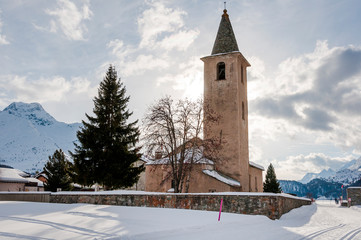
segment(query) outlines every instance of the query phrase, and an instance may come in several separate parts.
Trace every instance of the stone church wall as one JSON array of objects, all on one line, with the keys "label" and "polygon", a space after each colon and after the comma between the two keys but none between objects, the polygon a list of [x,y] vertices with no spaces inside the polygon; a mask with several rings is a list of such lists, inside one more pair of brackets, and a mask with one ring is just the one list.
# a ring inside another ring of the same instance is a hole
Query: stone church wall
[{"label": "stone church wall", "polygon": [[[221,199],[223,199],[223,203],[222,212],[257,215],[264,215],[272,219],[278,219],[284,214],[295,208],[312,204],[309,199],[295,197],[285,194],[259,193],[251,193],[247,195],[247,193],[234,193],[192,194],[180,194],[150,193],[141,192],[112,194],[99,192],[97,193],[61,192],[63,193],[43,193],[47,197],[41,198],[38,192],[37,201],[56,203],[80,203],[127,206],[150,207],[187,209],[213,211],[219,211]],[[0,201],[9,201],[13,200],[22,201],[35,201],[21,196],[26,193],[16,193],[19,197],[14,197],[15,193],[11,193],[11,198],[9,198],[9,193],[4,192],[0,194]]]},{"label": "stone church wall", "polygon": [[251,167],[250,165],[249,170],[249,177],[250,175],[249,184],[249,191],[252,192],[263,192],[263,185],[262,170],[258,169],[259,168]]},{"label": "stone church wall", "polygon": [[[239,191],[239,189],[226,184],[215,179],[201,172],[204,169],[208,169],[212,170],[214,166],[206,164],[194,164],[192,169],[191,180],[188,192],[193,193],[223,192],[230,192]],[[166,164],[158,165],[147,165],[145,173],[146,173],[146,178],[145,191],[150,192],[167,192],[172,187],[171,178],[167,175],[170,174],[171,170],[170,166]]]}]

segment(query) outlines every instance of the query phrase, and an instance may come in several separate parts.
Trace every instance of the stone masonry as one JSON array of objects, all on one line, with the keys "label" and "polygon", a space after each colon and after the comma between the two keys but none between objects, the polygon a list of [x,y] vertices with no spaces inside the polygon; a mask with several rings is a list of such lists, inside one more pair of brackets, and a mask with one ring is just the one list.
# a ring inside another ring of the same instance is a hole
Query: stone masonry
[{"label": "stone masonry", "polygon": [[217,193],[211,194],[170,194],[156,193],[152,194],[140,193],[122,193],[112,194],[99,192],[95,194],[89,193],[70,192],[52,193],[47,192],[40,194],[33,195],[28,193],[12,193],[2,192],[0,195],[0,201],[31,201],[57,203],[65,203],[69,204],[76,203],[111,205],[145,207],[172,208],[212,211],[219,211],[221,199],[223,199],[223,203],[222,212],[257,215],[264,215],[272,219],[278,219],[284,214],[295,208],[311,204],[311,201],[307,199],[294,197],[286,194],[267,194],[263,193],[257,194],[248,194],[233,193],[223,194]]},{"label": "stone masonry", "polygon": [[347,188],[347,198],[351,198],[351,204],[350,204],[351,206],[356,205],[361,205],[361,187],[351,187]]},{"label": "stone masonry", "polygon": [[214,211],[219,211],[221,199],[223,199],[223,204],[222,211],[224,212],[267,216],[271,219],[278,219],[284,214],[295,208],[305,205],[311,204],[311,201],[303,198],[295,198],[277,194],[248,195],[206,194],[163,194],[141,195],[137,194],[105,195],[90,195],[85,194],[79,195],[52,194],[50,198],[50,202],[57,203],[85,203],[109,205],[131,206],[146,207],[172,208]]}]

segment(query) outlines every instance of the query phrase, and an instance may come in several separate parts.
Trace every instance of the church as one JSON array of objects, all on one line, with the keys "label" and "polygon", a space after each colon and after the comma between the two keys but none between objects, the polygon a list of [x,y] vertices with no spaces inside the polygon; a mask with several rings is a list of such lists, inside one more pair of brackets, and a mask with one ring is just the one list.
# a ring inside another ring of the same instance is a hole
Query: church
[{"label": "church", "polygon": [[[249,160],[248,122],[247,81],[247,68],[251,65],[239,50],[233,29],[226,8],[223,13],[211,55],[201,58],[204,64],[204,105],[205,103],[203,136],[205,140],[217,137],[222,140],[220,141],[221,149],[218,155],[222,162],[214,162],[208,159],[204,158],[193,166],[191,174],[191,181],[188,192],[194,193],[217,192],[263,192],[263,186],[262,172],[265,168]],[[166,192],[172,190],[172,183],[171,179],[165,179],[169,169],[166,158],[150,161],[146,164],[145,179],[145,191],[162,192]],[[209,121],[208,114],[212,114],[206,109],[210,109],[221,117],[217,122]]]}]

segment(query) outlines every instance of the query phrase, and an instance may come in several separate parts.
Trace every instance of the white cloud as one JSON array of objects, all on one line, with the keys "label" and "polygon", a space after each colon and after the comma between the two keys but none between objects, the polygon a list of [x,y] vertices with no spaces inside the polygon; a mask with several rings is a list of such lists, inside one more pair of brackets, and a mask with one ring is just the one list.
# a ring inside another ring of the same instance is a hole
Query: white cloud
[{"label": "white cloud", "polygon": [[70,80],[66,80],[66,79],[60,76],[56,76],[49,78],[41,78],[37,80],[30,80],[24,76],[10,75],[0,76],[0,88],[7,98],[9,103],[14,101],[35,102],[57,102],[66,101],[74,95],[84,94],[89,97],[93,96],[96,92],[96,87],[91,87],[90,81],[86,79],[78,77],[75,77]]},{"label": "white cloud", "polygon": [[180,90],[184,92],[183,96],[188,98],[195,99],[199,98],[203,93],[203,65],[199,58],[200,57],[191,57],[187,62],[179,65],[179,69],[181,73],[173,75],[172,74],[168,74],[157,79],[156,83],[158,87],[163,84],[168,82],[172,83],[173,90]]},{"label": "white cloud", "polygon": [[168,8],[165,7],[163,3],[154,1],[148,3],[151,7],[143,12],[142,16],[138,18],[138,28],[141,35],[142,39],[140,43],[140,47],[148,47],[152,45],[156,42],[157,38],[161,36],[161,34],[165,33],[174,32],[180,28],[184,26],[183,16],[187,14],[185,11]]},{"label": "white cloud", "polygon": [[[106,46],[111,49],[112,54],[117,57],[117,61],[120,66],[122,66],[122,76],[138,75],[142,74],[149,69],[154,71],[164,69],[169,67],[169,61],[167,61],[167,56],[156,57],[156,55],[148,54],[142,54],[138,51],[130,46],[125,46],[123,41],[117,39],[110,41]],[[135,53],[139,53],[138,55]]]},{"label": "white cloud", "polygon": [[[108,42],[107,46],[111,51],[111,53],[115,58],[116,65],[122,66],[122,76],[139,75],[143,74],[147,71],[157,72],[163,70],[168,72],[169,68],[178,68],[177,64],[179,57],[176,53],[170,53],[171,50],[184,52],[192,44],[199,34],[198,30],[191,29],[191,30],[185,28],[183,18],[187,14],[184,11],[165,7],[163,2],[152,1],[147,3],[148,8],[142,13],[138,19],[138,27],[141,39],[139,44],[127,45],[122,39],[114,39]],[[186,89],[181,86],[180,81],[173,81],[176,85],[172,86],[176,89]],[[188,68],[187,73],[181,74],[186,76],[187,80],[191,74]],[[188,81],[189,84],[198,84],[193,79]]]},{"label": "white cloud", "polygon": [[[0,45],[5,45],[10,43],[6,38],[6,36],[2,34],[2,29],[3,23],[1,19],[1,15],[0,16]],[[1,10],[0,9],[0,14],[1,14]]]},{"label": "white cloud", "polygon": [[286,122],[288,126],[283,134],[295,135],[308,133],[316,135],[315,140],[322,142],[331,142],[345,150],[356,149],[361,152],[361,144],[357,136],[361,135],[361,118],[360,114],[361,104],[361,48],[352,46],[329,48],[326,41],[318,41],[314,52],[290,58],[280,64],[275,77],[266,77],[262,71],[254,72],[250,71],[250,89],[256,92],[250,100],[251,116],[257,114],[268,130],[266,136],[276,134],[270,123],[271,119]]},{"label": "white cloud", "polygon": [[[57,8],[53,10],[48,9],[45,11],[48,15],[53,16],[56,18],[50,21],[50,26],[47,31],[53,32],[57,32],[59,28],[65,36],[70,40],[84,40],[84,33],[88,30],[84,23],[84,20],[89,20],[93,14],[89,6],[90,5],[89,1],[83,1],[83,4],[81,8],[78,8],[75,3],[68,0],[57,0]],[[43,30],[47,28],[40,27],[35,25],[36,28]]]},{"label": "white cloud", "polygon": [[164,58],[159,58],[155,57],[152,55],[138,55],[134,61],[130,61],[126,62],[123,64],[124,68],[122,72],[123,72],[125,76],[134,75],[138,75],[143,73],[147,70],[158,71],[165,68],[169,67],[169,62]]},{"label": "white cloud", "polygon": [[162,48],[169,51],[170,50],[175,49],[179,51],[185,51],[193,42],[199,34],[199,30],[185,30],[183,17],[188,13],[181,10],[169,8],[165,7],[164,3],[153,1],[147,4],[151,7],[144,11],[138,19],[138,27],[141,38],[139,48],[154,49]]},{"label": "white cloud", "polygon": [[183,30],[162,39],[157,45],[158,46],[166,50],[170,50],[175,49],[179,51],[185,51],[194,41],[197,37],[200,31],[194,30],[185,31]]},{"label": "white cloud", "polygon": [[126,55],[125,50],[124,42],[122,40],[116,39],[115,40],[111,40],[107,45],[108,48],[111,48],[112,51],[111,51],[113,55],[117,56],[118,58],[122,58]]},{"label": "white cloud", "polygon": [[337,170],[344,164],[354,159],[354,156],[350,155],[343,157],[331,157],[326,155],[322,153],[312,153],[305,155],[290,156],[284,161],[275,161],[277,160],[271,161],[275,168],[277,176],[282,176],[282,179],[294,179],[299,180],[307,173],[318,173],[325,169],[332,168],[333,170]]}]

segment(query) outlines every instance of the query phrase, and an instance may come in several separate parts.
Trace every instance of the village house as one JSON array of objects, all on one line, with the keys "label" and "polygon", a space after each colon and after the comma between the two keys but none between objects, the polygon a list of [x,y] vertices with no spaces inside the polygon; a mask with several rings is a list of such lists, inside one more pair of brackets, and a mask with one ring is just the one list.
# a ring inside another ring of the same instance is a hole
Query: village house
[{"label": "village house", "polygon": [[8,166],[2,165],[0,165],[0,191],[12,192],[35,191],[44,191],[44,187],[43,182],[35,178],[30,177],[30,175],[22,171]]}]

